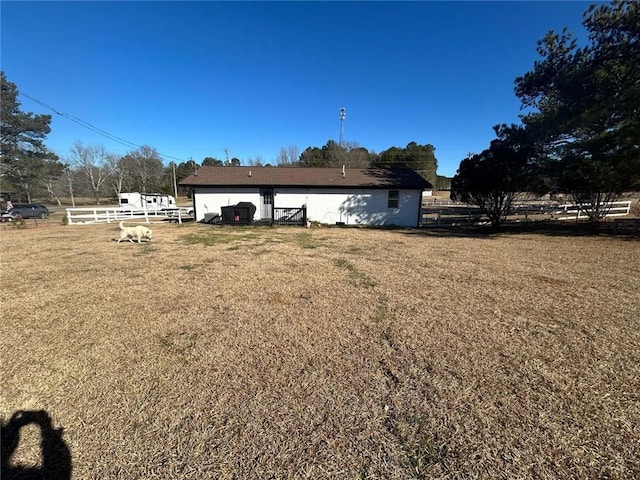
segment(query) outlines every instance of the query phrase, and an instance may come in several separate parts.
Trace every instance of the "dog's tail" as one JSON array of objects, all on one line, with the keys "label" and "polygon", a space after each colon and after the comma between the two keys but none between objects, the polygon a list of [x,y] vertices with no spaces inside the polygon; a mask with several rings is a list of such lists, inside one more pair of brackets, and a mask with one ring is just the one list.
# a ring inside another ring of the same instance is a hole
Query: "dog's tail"
[{"label": "dog's tail", "polygon": [[122,222],[119,222],[119,227],[121,230],[124,229],[124,221],[120,221]]}]

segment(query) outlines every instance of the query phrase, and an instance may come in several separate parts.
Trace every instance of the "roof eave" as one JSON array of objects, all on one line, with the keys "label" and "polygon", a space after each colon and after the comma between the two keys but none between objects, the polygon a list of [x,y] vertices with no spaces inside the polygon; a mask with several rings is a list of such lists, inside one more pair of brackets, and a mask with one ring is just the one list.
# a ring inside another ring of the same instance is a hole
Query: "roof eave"
[{"label": "roof eave", "polygon": [[221,188],[225,187],[246,188],[327,188],[331,189],[346,188],[381,189],[396,189],[419,190],[432,188],[431,184],[417,185],[390,184],[386,185],[362,184],[345,184],[341,185],[331,184],[287,184],[265,183],[254,183],[250,184],[244,183],[226,183],[222,184],[206,183],[184,183],[180,182],[178,186],[187,187],[210,187]]}]

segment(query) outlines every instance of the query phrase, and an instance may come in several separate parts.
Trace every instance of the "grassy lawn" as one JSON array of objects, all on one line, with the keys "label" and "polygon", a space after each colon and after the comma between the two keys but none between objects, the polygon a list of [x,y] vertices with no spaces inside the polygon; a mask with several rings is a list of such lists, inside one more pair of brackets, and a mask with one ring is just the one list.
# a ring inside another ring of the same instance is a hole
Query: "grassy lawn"
[{"label": "grassy lawn", "polygon": [[[637,237],[527,233],[469,235],[438,231],[317,228],[228,228],[190,224],[154,225],[154,242],[116,244],[118,225],[64,226],[55,218],[22,229],[0,224],[2,289],[0,336],[0,413],[6,422],[17,410],[46,410],[69,449],[74,479],[256,478],[397,479],[420,478],[639,478],[640,472],[640,247]],[[12,466],[39,463],[40,432],[32,425],[22,429],[23,437],[11,460]]]}]

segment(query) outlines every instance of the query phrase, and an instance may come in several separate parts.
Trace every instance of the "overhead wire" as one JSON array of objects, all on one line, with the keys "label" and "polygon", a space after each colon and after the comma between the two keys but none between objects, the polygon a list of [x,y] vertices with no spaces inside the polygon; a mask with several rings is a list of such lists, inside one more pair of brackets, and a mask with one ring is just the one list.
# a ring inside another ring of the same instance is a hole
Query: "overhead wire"
[{"label": "overhead wire", "polygon": [[[19,94],[38,104],[60,116],[67,119],[115,142],[131,148],[142,148],[142,146],[112,134],[89,123],[77,117],[61,111],[54,107],[23,92],[19,92]],[[181,162],[187,162],[187,160],[182,159],[169,155],[164,154],[157,152],[159,156]]]}]

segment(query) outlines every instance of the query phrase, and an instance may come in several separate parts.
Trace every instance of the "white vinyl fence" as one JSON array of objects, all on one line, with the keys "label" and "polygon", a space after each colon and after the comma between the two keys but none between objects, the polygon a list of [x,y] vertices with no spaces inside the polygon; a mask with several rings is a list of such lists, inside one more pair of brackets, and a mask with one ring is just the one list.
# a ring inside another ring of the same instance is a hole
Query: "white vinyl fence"
[{"label": "white vinyl fence", "polygon": [[[576,220],[585,219],[589,218],[585,211],[588,207],[583,209],[580,204],[563,204],[565,205],[560,205],[555,208],[554,215],[563,215],[556,218],[559,220]],[[619,201],[617,202],[611,202],[607,204],[600,204],[600,207],[604,207],[606,211],[605,217],[614,217],[625,216],[630,213],[631,205],[631,201]]]},{"label": "white vinyl fence", "polygon": [[[428,227],[434,227],[464,225],[481,225],[487,223],[487,219],[481,212],[477,206],[457,203],[434,202],[430,201],[422,203],[421,216],[421,226]],[[523,203],[512,206],[507,218],[507,222],[532,222],[544,220],[583,220],[589,218],[577,204]],[[631,210],[631,201],[609,202],[606,217],[623,217],[629,215]]]},{"label": "white vinyl fence", "polygon": [[75,208],[66,208],[66,214],[67,220],[69,225],[76,224],[84,224],[107,223],[123,221],[144,220],[147,224],[152,219],[176,221],[181,224],[184,218],[190,218],[187,209],[176,208],[156,211],[144,210],[137,211],[127,210],[122,210],[117,207],[79,207]]}]

